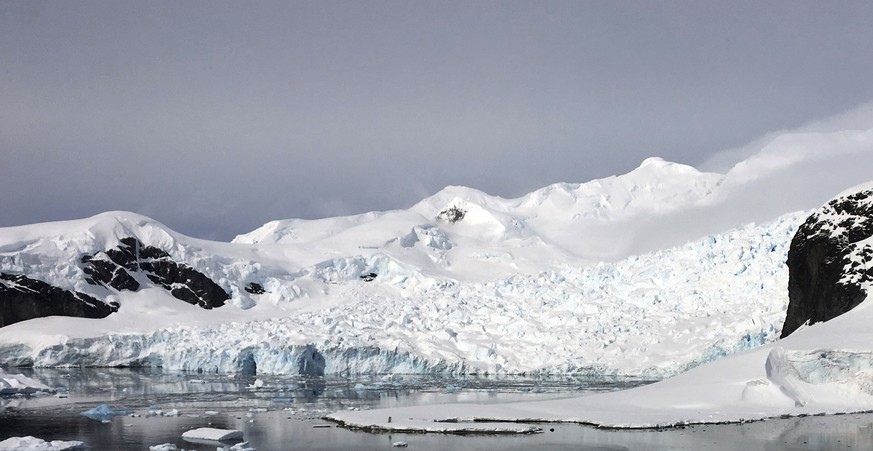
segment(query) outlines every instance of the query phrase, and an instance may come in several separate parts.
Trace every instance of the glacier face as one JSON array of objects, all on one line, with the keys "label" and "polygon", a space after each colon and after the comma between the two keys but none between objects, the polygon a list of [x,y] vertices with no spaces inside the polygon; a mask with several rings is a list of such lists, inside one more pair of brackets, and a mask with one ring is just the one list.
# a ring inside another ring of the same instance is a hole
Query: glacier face
[{"label": "glacier face", "polygon": [[[673,248],[631,257],[617,262],[588,265],[579,260],[554,260],[541,271],[508,270],[491,272],[489,258],[511,266],[513,247],[471,247],[468,239],[445,227],[396,225],[398,239],[359,251],[359,256],[324,259],[297,256],[311,265],[294,266],[282,258],[303,248],[304,244],[228,244],[212,246],[173,238],[170,254],[231,287],[236,303],[221,308],[240,309],[244,295],[254,313],[268,304],[282,309],[249,321],[242,310],[220,321],[187,321],[185,310],[180,322],[137,332],[120,328],[90,335],[43,336],[28,341],[15,338],[25,327],[0,329],[0,354],[4,365],[68,366],[161,366],[171,370],[300,374],[427,373],[570,373],[594,375],[640,375],[662,378],[707,361],[778,338],[787,303],[785,259],[790,239],[806,215],[797,212],[763,225],[750,225]],[[244,293],[238,281],[258,281],[268,290],[263,296]],[[363,282],[358,277],[367,271],[379,274],[373,282]],[[117,293],[123,310],[134,302]]]}]

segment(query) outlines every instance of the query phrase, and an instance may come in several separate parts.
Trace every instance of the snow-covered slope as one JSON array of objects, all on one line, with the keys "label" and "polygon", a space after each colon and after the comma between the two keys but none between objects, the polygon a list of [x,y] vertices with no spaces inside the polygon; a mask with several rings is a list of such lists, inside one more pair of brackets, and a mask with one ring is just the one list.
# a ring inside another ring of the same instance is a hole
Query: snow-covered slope
[{"label": "snow-covered slope", "polygon": [[[629,246],[634,238],[632,223],[640,217],[659,217],[694,207],[713,195],[724,178],[722,174],[701,172],[689,166],[667,162],[659,158],[648,158],[636,169],[626,174],[580,184],[558,183],[535,191],[516,199],[503,199],[468,187],[450,186],[416,204],[407,211],[383,212],[319,220],[297,220],[273,221],[254,231],[234,238],[234,243],[260,243],[307,244],[335,250],[378,246],[410,231],[414,226],[434,222],[451,235],[451,241],[480,248],[513,249],[513,258],[541,263],[545,260],[573,256],[587,260],[614,260],[637,252]],[[440,213],[455,207],[464,213],[463,219],[453,222],[446,220]],[[711,232],[719,232],[743,224],[739,221]],[[685,239],[697,238],[702,235],[686,235]],[[773,214],[771,218],[786,212],[781,211]]]},{"label": "snow-covered slope", "polygon": [[[829,155],[851,160],[852,168],[871,168],[873,131],[816,134],[797,156],[786,151],[783,139],[722,175],[652,158],[627,174],[578,184],[555,184],[516,199],[504,199],[463,187],[449,187],[407,209],[317,220],[279,220],[224,244],[181,236],[149,217],[114,211],[86,219],[0,229],[0,274],[21,275],[119,307],[104,319],[52,317],[33,319],[0,328],[0,364],[75,365],[159,364],[168,368],[234,371],[248,368],[277,373],[316,372],[466,371],[487,372],[550,371],[666,375],[731,352],[766,342],[778,336],[787,299],[784,263],[787,243],[804,215],[787,213],[786,205],[811,208],[832,195],[830,183],[804,179],[810,166],[821,170]],[[194,272],[227,295],[226,302],[180,301]],[[808,185],[800,194],[780,183],[798,178]],[[99,269],[104,278],[93,282]],[[847,184],[855,175],[842,175]]]}]

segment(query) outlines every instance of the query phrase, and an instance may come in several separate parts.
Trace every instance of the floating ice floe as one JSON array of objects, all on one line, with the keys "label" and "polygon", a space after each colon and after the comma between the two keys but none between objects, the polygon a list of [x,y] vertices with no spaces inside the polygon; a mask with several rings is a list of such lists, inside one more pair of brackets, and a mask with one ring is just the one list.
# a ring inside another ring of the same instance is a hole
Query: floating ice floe
[{"label": "floating ice floe", "polygon": [[12,374],[8,374],[0,367],[0,395],[31,394],[42,392],[48,393],[55,390],[35,380],[22,375]]},{"label": "floating ice floe", "polygon": [[174,444],[170,443],[163,443],[165,444],[154,445],[149,447],[149,451],[177,451],[178,447]]},{"label": "floating ice floe", "polygon": [[215,442],[235,440],[239,440],[243,438],[243,432],[235,429],[224,429],[204,427],[202,428],[192,429],[182,434],[182,438],[187,441],[196,442],[200,441]]},{"label": "floating ice floe", "polygon": [[101,404],[80,414],[94,420],[106,422],[117,416],[128,415],[132,412],[125,410],[116,410],[106,404]]},{"label": "floating ice floe", "polygon": [[5,451],[56,451],[67,450],[86,449],[85,443],[81,441],[62,441],[60,440],[48,441],[31,436],[24,437],[10,437],[0,442],[0,450]]},{"label": "floating ice floe", "polygon": [[256,451],[256,449],[250,446],[249,442],[245,441],[229,446],[225,446],[217,448],[218,451]]},{"label": "floating ice floe", "polygon": [[172,409],[168,411],[164,411],[160,406],[154,405],[149,407],[149,409],[146,413],[145,417],[153,417],[157,416],[172,417],[181,416],[181,413],[176,409]]}]

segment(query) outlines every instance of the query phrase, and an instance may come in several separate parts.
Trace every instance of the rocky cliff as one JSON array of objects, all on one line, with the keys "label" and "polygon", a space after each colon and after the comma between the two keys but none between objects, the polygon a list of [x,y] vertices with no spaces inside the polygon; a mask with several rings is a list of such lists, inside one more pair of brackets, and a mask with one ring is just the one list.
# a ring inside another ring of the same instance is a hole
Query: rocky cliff
[{"label": "rocky cliff", "polygon": [[0,327],[29,319],[50,316],[69,316],[89,318],[103,318],[118,310],[118,303],[105,303],[93,297],[83,293],[65,290],[48,284],[42,281],[19,275],[0,273]]},{"label": "rocky cliff", "polygon": [[[229,294],[207,276],[188,265],[174,261],[167,252],[159,248],[145,245],[133,237],[120,238],[118,245],[105,251],[80,256],[79,261],[87,284],[103,288],[106,295],[119,291],[138,291],[145,282],[164,288],[179,300],[208,309],[222,306],[229,298]],[[93,293],[89,294],[61,288],[26,274],[1,272],[0,277],[0,327],[30,319],[51,316],[66,316],[90,318],[102,318],[119,310],[119,305]],[[137,272],[145,276],[137,279]]]},{"label": "rocky cliff", "polygon": [[841,196],[831,201],[812,214],[798,230],[792,240],[787,261],[789,272],[789,305],[781,336],[786,337],[802,325],[826,321],[853,309],[867,297],[867,290],[873,277],[873,189],[867,189]]},{"label": "rocky cliff", "polygon": [[117,290],[137,291],[140,285],[130,273],[143,272],[151,282],[168,290],[176,298],[206,309],[222,306],[229,298],[229,294],[205,275],[190,266],[174,261],[167,252],[159,248],[145,245],[133,237],[126,237],[121,239],[117,247],[92,255],[84,255],[80,260],[84,264],[83,271],[87,276],[86,281],[90,284],[111,287]]}]

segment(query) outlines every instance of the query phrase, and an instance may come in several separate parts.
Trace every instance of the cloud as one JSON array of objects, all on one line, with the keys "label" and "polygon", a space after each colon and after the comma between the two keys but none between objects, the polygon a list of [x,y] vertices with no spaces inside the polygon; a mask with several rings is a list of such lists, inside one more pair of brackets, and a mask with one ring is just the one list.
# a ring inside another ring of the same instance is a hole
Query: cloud
[{"label": "cloud", "polygon": [[514,197],[555,182],[580,182],[630,171],[649,155],[689,164],[729,168],[777,136],[711,157],[711,150],[731,147],[774,129],[788,129],[810,117],[826,115],[873,95],[873,41],[863,4],[742,7],[644,2],[631,9],[607,2],[479,3],[449,1],[437,3],[258,2],[244,5],[233,3],[68,3],[0,2],[0,190],[3,194],[0,226],[81,217],[109,210],[130,210],[147,214],[186,234],[226,240],[272,219],[318,217],[406,207],[448,185],[466,185],[503,197]]},{"label": "cloud", "polygon": [[[868,102],[838,114],[810,121],[796,128],[770,132],[741,147],[716,152],[700,165],[701,170],[726,173],[742,161],[743,167],[739,171],[751,171],[750,167],[756,165],[769,167],[775,169],[806,159],[817,154],[823,156],[836,156],[842,153],[850,153],[865,149],[871,151],[870,144],[873,131],[873,102]],[[758,156],[751,162],[744,162],[753,156]]]}]

